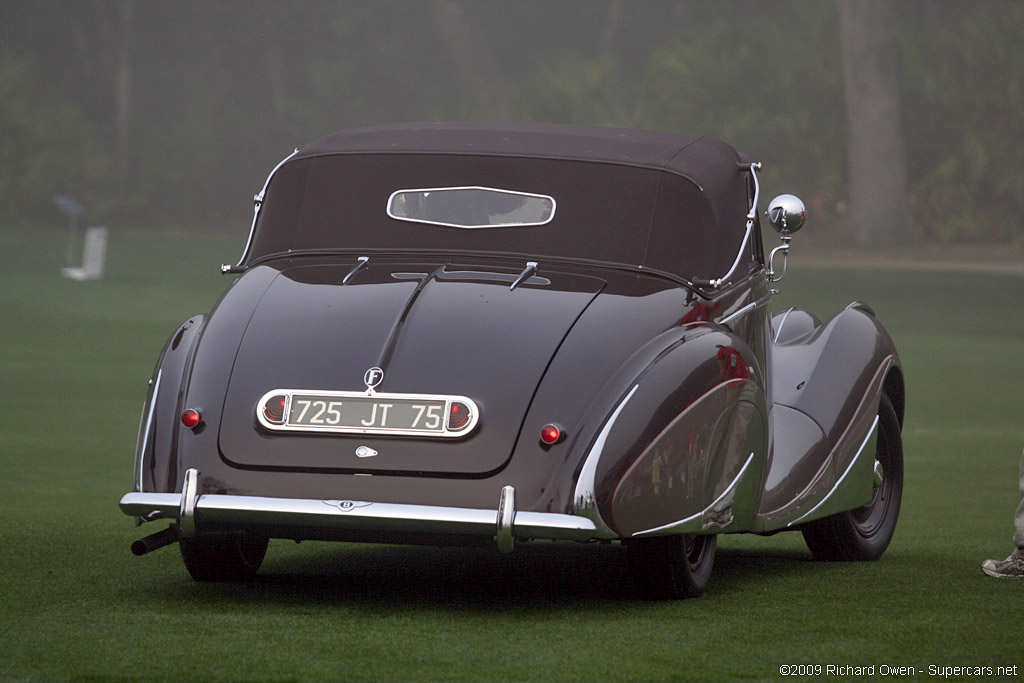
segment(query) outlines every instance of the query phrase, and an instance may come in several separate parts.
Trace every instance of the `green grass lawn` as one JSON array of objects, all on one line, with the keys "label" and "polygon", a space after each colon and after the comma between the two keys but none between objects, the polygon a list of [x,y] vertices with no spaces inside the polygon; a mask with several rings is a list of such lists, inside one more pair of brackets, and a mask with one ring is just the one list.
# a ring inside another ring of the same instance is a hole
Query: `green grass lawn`
[{"label": "green grass lawn", "polygon": [[208,310],[229,280],[218,273],[219,263],[237,258],[243,237],[111,232],[107,278],[97,283],[62,279],[64,233],[56,229],[0,233],[0,679],[309,680],[648,680],[653,679],[778,680],[780,664],[836,665],[914,667],[925,681],[929,666],[1017,666],[1017,679],[1024,677],[1024,583],[986,578],[978,566],[983,559],[1009,554],[1020,450],[1024,445],[1024,278],[1004,275],[815,269],[802,265],[798,243],[776,307],[800,304],[828,317],[856,298],[871,303],[894,337],[904,360],[908,391],[905,433],[906,472],[903,508],[893,545],[876,563],[813,563],[800,535],[722,537],[712,584],[703,598],[671,603],[641,602],[631,594],[622,548],[548,544],[523,545],[507,557],[488,551],[273,541],[261,573],[252,585],[199,585],[189,579],[174,546],[137,559],[127,548],[141,533],[116,506],[130,486],[133,451],[144,387],[163,342],[181,320]]}]

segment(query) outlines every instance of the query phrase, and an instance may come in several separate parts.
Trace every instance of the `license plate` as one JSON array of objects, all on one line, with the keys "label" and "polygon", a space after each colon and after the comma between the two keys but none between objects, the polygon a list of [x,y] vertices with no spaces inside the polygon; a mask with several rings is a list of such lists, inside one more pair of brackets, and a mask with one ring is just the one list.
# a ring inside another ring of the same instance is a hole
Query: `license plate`
[{"label": "license plate", "polygon": [[475,403],[467,397],[450,395],[316,391],[296,390],[274,390],[264,395],[257,405],[256,413],[261,424],[270,430],[354,434],[402,435],[432,437],[461,437],[472,431],[478,420],[479,412]]}]

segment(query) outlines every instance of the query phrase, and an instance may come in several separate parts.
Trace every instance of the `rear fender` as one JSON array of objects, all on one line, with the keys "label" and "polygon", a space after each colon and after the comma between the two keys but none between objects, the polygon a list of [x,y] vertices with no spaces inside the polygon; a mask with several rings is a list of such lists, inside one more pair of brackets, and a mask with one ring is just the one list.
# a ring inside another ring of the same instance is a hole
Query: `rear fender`
[{"label": "rear fender", "polygon": [[205,322],[204,316],[197,315],[184,322],[169,338],[160,355],[149,386],[141,417],[134,464],[134,491],[171,492],[178,488],[176,458],[182,388],[199,337]]},{"label": "rear fender", "polygon": [[765,530],[773,530],[792,527],[866,505],[872,499],[876,442],[878,437],[878,412],[885,379],[896,363],[896,357],[890,356],[883,360],[860,399],[851,421],[835,443],[813,480],[788,505],[764,515],[757,525]]},{"label": "rear fender", "polygon": [[[882,391],[888,391],[902,420],[903,386],[899,359],[891,338],[867,306],[855,303],[806,336],[776,345],[773,351],[773,399],[775,403],[774,458],[769,479],[778,483],[759,516],[757,531],[768,531],[800,524],[863,505],[871,499],[878,407]],[[779,427],[801,414],[820,429],[820,443],[815,446],[815,463],[781,456],[800,450],[796,445],[797,430]]]},{"label": "rear fender", "polygon": [[829,443],[835,444],[851,421],[878,370],[889,356],[899,365],[894,343],[870,310],[859,303],[851,305],[815,330],[813,334],[792,343],[777,343],[773,350],[772,385],[773,402],[802,411],[821,426]]},{"label": "rear fender", "polygon": [[571,511],[586,516],[613,536],[624,538],[642,534],[709,532],[744,528],[754,517],[767,442],[764,389],[750,368],[756,367],[754,356],[739,337],[717,325],[699,324],[660,335],[660,348],[653,353],[650,345],[615,376],[591,408],[606,416],[597,435],[581,450]]}]

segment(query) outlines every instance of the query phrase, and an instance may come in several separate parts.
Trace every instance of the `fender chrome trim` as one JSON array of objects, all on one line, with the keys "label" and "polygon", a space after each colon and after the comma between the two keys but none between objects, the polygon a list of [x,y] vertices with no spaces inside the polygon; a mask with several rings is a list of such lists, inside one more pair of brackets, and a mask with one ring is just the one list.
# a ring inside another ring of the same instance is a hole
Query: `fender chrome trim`
[{"label": "fender chrome trim", "polygon": [[638,537],[696,532],[705,530],[704,518],[715,510],[718,505],[730,495],[743,477],[754,458],[755,453],[751,452],[739,472],[722,494],[703,510],[684,519],[658,527],[634,533],[633,537]]},{"label": "fender chrome trim", "polygon": [[620,402],[606,422],[594,443],[585,460],[574,491],[573,504],[573,509],[576,515],[580,515],[592,521],[596,529],[600,531],[602,538],[613,538],[617,536],[604,521],[597,507],[595,478],[597,466],[602,454],[606,440],[620,413],[639,388],[637,383]]},{"label": "fender chrome trim", "polygon": [[137,491],[142,489],[143,485],[144,464],[146,452],[148,451],[149,442],[156,405],[159,392],[162,374],[162,368],[157,373],[150,395],[149,405],[144,407],[144,418],[140,423],[140,438],[136,440],[139,444],[136,459],[137,466],[135,487]]},{"label": "fender chrome trim", "polygon": [[876,415],[867,435],[861,444],[857,452],[851,460],[844,471],[826,495],[813,507],[801,516],[787,524],[787,528],[794,526],[810,516],[827,502],[839,488],[856,463],[858,462],[865,448],[871,440],[877,433],[879,417]]},{"label": "fender chrome trim", "polygon": [[783,316],[777,328],[776,327],[775,335],[773,339],[773,343],[777,344],[779,339],[781,335],[781,332],[789,316],[795,309],[795,307],[791,307],[785,311]]}]

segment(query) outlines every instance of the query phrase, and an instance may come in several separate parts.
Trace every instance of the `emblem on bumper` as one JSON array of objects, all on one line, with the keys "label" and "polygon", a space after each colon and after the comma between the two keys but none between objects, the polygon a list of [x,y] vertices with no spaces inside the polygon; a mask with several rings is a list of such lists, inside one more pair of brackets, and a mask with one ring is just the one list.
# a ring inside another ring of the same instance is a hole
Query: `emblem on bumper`
[{"label": "emblem on bumper", "polygon": [[336,508],[342,512],[348,512],[358,508],[371,506],[373,502],[344,500],[323,500],[322,502],[327,505]]}]

